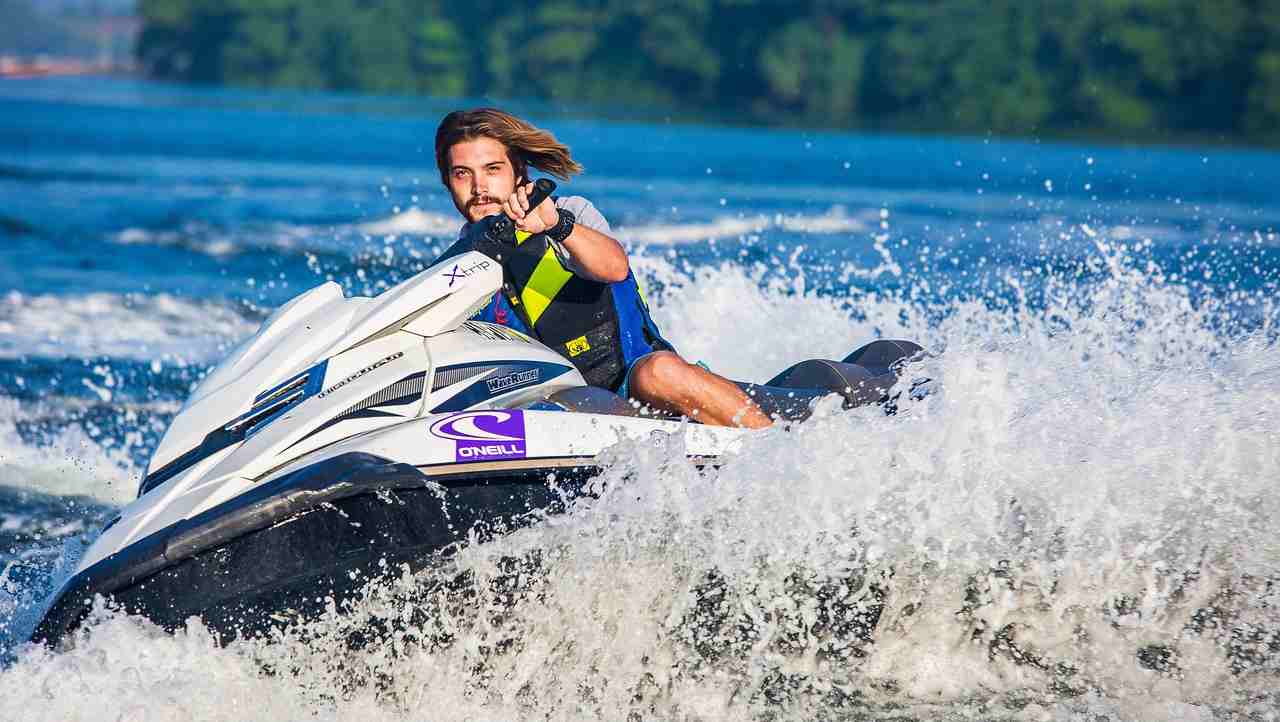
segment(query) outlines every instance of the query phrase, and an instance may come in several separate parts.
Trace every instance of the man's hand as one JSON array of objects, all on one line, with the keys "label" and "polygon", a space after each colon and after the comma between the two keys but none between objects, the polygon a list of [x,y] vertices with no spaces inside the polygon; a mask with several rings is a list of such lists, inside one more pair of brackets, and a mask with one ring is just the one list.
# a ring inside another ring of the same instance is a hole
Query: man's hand
[{"label": "man's hand", "polygon": [[555,226],[559,221],[559,216],[552,199],[548,197],[534,209],[530,210],[528,196],[533,183],[527,183],[517,187],[515,191],[502,204],[503,210],[515,223],[516,229],[533,234],[541,233]]}]

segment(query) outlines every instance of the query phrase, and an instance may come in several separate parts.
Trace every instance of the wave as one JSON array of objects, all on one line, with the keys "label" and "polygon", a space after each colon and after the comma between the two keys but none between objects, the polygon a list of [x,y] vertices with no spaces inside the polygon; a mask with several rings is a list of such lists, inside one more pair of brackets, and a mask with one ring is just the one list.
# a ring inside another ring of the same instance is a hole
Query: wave
[{"label": "wave", "polygon": [[66,426],[37,440],[24,438],[17,426],[35,413],[12,398],[0,397],[0,485],[63,497],[87,497],[106,503],[118,505],[125,503],[135,495],[141,469],[132,461],[126,443],[104,445],[100,439],[93,438],[81,426]]},{"label": "wave", "polygon": [[[769,270],[724,263],[687,271],[660,257],[636,263],[663,331],[683,353],[731,376],[761,379],[804,357],[837,358],[876,335],[918,339],[931,351],[910,373],[934,378],[940,390],[891,416],[824,403],[806,424],[761,432],[713,472],[696,471],[673,439],[623,443],[608,452],[596,496],[537,526],[459,551],[447,564],[373,589],[349,614],[276,639],[218,648],[198,621],[171,637],[140,621],[101,607],[72,651],[26,648],[0,676],[6,709],[35,710],[49,719],[91,719],[157,712],[156,687],[185,691],[162,702],[174,717],[242,719],[243,708],[226,700],[249,700],[258,719],[575,718],[812,719],[817,717],[1211,719],[1265,714],[1277,704],[1280,554],[1280,499],[1276,495],[1280,346],[1266,334],[1228,335],[1213,321],[1224,308],[1117,250],[1094,250],[1101,277],[1048,269],[1051,303],[991,305],[978,298],[925,303],[879,289],[832,296],[795,264]],[[416,620],[412,635],[377,637],[387,617]]]},{"label": "wave", "polygon": [[95,365],[100,386],[91,386],[106,399],[43,395],[31,402],[0,395],[0,666],[15,642],[26,638],[36,624],[48,598],[75,568],[78,557],[115,510],[133,500],[143,470],[145,454],[153,447],[165,422],[178,410],[178,401],[139,401],[110,397],[119,382],[110,365]]},{"label": "wave", "polygon": [[243,226],[232,231],[206,222],[188,221],[175,228],[151,228],[131,227],[112,233],[109,241],[121,245],[144,245],[173,246],[213,257],[225,257],[262,250],[292,253],[316,253],[354,255],[368,251],[371,243],[416,236],[454,238],[462,222],[456,218],[411,207],[388,217],[366,222],[325,225],[278,222]]},{"label": "wave", "polygon": [[156,230],[133,227],[127,228],[114,234],[112,238],[113,242],[122,245],[143,245],[178,246],[214,257],[225,256],[235,253],[241,249],[229,236],[216,236],[211,238],[209,229],[187,224],[182,230]]},{"label": "wave", "polygon": [[617,236],[621,240],[636,244],[655,245],[683,244],[731,238],[747,239],[775,229],[804,234],[838,234],[862,232],[874,227],[873,220],[879,220],[879,210],[868,210],[851,216],[841,207],[835,207],[826,213],[817,215],[801,214],[752,215],[726,216],[703,222],[622,226],[617,229]]},{"label": "wave", "polygon": [[19,166],[0,163],[0,179],[9,179],[21,181],[50,182],[70,181],[75,182],[96,181],[121,182],[133,182],[135,178],[110,173],[81,170],[70,170],[63,167],[47,167]]},{"label": "wave", "polygon": [[376,236],[421,235],[455,237],[462,223],[457,215],[423,211],[417,207],[412,207],[386,218],[359,224],[355,227],[365,234]]},{"label": "wave", "polygon": [[299,253],[311,251],[324,252],[347,250],[348,244],[341,243],[333,230],[303,225],[276,223],[262,227],[232,231],[202,222],[188,222],[175,229],[153,229],[130,227],[112,234],[109,240],[120,245],[143,245],[172,246],[217,258],[231,256],[250,251],[266,250]]},{"label": "wave", "polygon": [[79,295],[27,295],[12,291],[0,298],[0,358],[22,358],[27,356],[131,359],[173,362],[199,362],[215,359],[227,351],[232,343],[254,332],[258,323],[236,308],[217,302],[192,300],[166,294],[155,295],[99,293]]}]

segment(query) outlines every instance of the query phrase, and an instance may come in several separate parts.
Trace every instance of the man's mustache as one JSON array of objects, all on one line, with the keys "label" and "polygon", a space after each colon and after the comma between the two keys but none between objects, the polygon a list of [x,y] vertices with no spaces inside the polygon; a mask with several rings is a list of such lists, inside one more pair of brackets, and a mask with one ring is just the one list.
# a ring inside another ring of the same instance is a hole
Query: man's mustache
[{"label": "man's mustache", "polygon": [[481,205],[492,204],[500,204],[500,202],[493,198],[488,196],[477,196],[468,201],[465,208],[470,208]]}]

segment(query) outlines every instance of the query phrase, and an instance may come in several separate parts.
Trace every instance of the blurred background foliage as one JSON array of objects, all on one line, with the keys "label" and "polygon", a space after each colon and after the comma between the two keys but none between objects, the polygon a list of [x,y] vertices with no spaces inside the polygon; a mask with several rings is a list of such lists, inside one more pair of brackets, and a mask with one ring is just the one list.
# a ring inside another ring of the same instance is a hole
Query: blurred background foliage
[{"label": "blurred background foliage", "polygon": [[1100,133],[1136,139],[1157,135],[1203,136],[1232,141],[1280,141],[1280,0],[977,0],[548,0],[540,3],[509,0],[139,0],[143,22],[137,57],[152,76],[179,81],[462,96],[537,97],[565,103],[637,106],[707,117],[838,127],[925,129],[1006,133]]}]

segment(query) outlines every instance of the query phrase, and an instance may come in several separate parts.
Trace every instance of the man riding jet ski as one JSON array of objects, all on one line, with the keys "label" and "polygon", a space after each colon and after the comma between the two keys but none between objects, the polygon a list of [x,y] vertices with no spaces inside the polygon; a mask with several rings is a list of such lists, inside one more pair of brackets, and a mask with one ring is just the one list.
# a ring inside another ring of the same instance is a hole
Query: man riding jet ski
[{"label": "man riding jet ski", "polygon": [[[107,524],[54,598],[32,637],[52,645],[72,640],[99,595],[170,630],[196,616],[223,641],[318,617],[334,602],[338,609],[380,573],[439,565],[458,544],[523,525],[559,509],[597,472],[598,454],[623,438],[647,439],[656,433],[676,436],[694,464],[713,465],[751,432],[741,428],[691,423],[637,409],[609,388],[623,388],[631,368],[631,395],[656,407],[726,424],[755,417],[803,420],[818,397],[838,393],[848,406],[889,401],[903,363],[921,350],[911,342],[882,340],[865,345],[841,361],[801,361],[764,385],[728,381],[698,372],[674,372],[677,389],[635,388],[646,346],[675,361],[640,302],[626,309],[625,265],[605,276],[625,281],[577,283],[557,271],[592,254],[562,229],[514,242],[515,207],[471,223],[484,231],[470,239],[493,256],[469,250],[447,258],[374,298],[345,297],[338,284],[327,282],[286,303],[202,381],[172,421],[148,464],[137,498]],[[540,209],[555,185],[544,179],[516,196],[522,208]],[[595,326],[582,328],[569,312],[557,320],[552,300],[593,308]],[[503,313],[528,321],[527,332],[473,318],[479,313]],[[546,243],[535,269],[522,276],[520,247]],[[547,231],[545,219],[524,226]],[[554,260],[550,277],[537,270]],[[610,240],[581,231],[588,241]],[[544,279],[560,279],[558,293]]]},{"label": "man riding jet ski", "polygon": [[484,319],[524,331],[569,359],[589,383],[639,401],[655,409],[692,418],[709,424],[758,428],[770,425],[771,420],[735,383],[682,359],[659,333],[640,292],[621,244],[611,236],[608,221],[586,198],[575,196],[531,202],[530,166],[565,180],[582,169],[565,146],[549,133],[499,109],[485,108],[449,113],[439,125],[434,146],[441,179],[466,222],[458,241],[442,258],[475,249],[501,262],[508,282],[483,313]]}]

